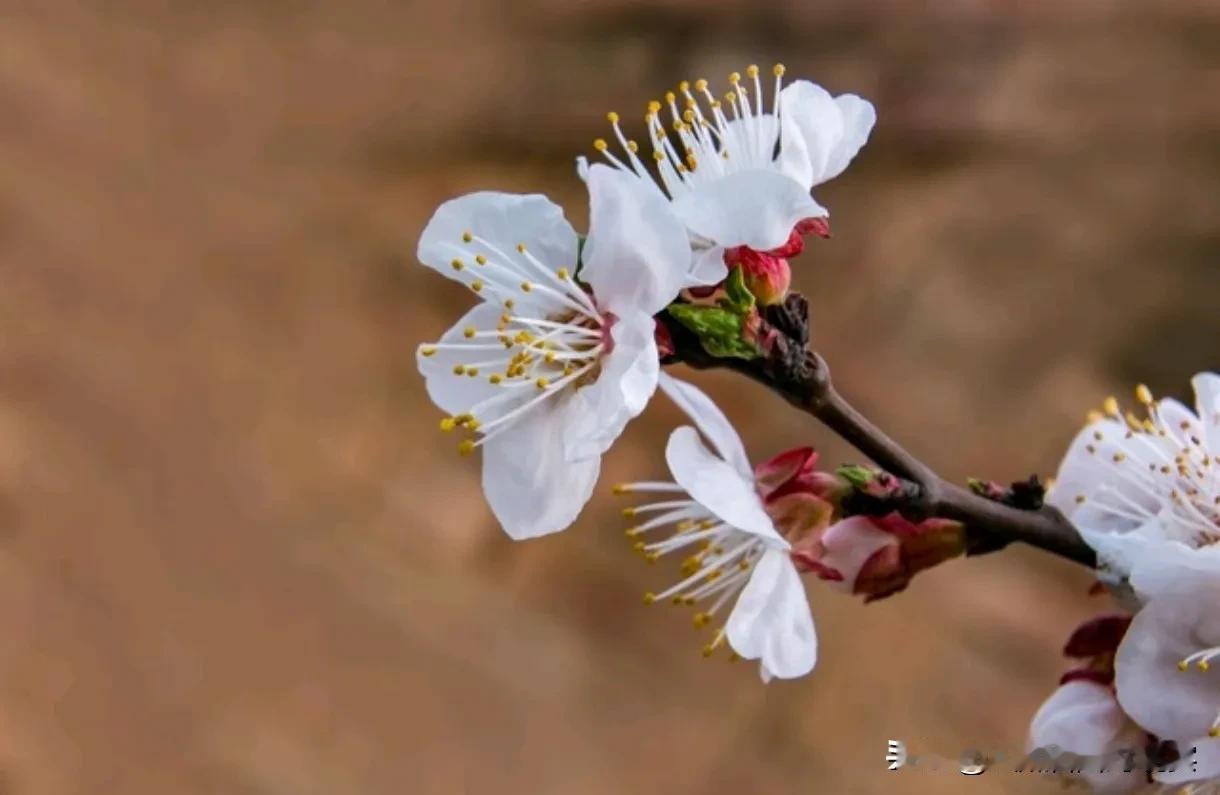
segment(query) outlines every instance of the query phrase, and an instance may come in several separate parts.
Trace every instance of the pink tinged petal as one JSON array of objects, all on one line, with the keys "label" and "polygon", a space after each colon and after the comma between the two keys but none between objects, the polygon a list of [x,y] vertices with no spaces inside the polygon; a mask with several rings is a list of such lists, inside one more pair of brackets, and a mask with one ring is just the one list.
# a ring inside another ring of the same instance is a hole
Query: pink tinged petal
[{"label": "pink tinged petal", "polygon": [[723,281],[728,276],[728,267],[725,261],[725,250],[723,246],[714,246],[698,249],[694,252],[690,272],[685,281],[685,287],[692,287],[716,285]]},{"label": "pink tinged petal", "polygon": [[612,349],[602,360],[601,371],[594,382],[578,389],[574,397],[574,412],[565,441],[566,458],[570,461],[577,461],[602,455],[620,435],[628,422],[642,412],[656,390],[660,367],[654,332],[655,322],[651,315],[631,312],[617,318],[611,329]]},{"label": "pink tinged petal", "polygon": [[782,171],[808,190],[839,175],[867,141],[876,120],[875,108],[869,102],[854,95],[843,95],[834,99],[824,88],[808,81],[796,81],[781,91],[781,149],[778,162]]},{"label": "pink tinged petal", "polygon": [[1083,623],[1074,631],[1065,645],[1063,654],[1068,657],[1082,659],[1112,653],[1116,651],[1131,622],[1131,616],[1124,614],[1098,616]]},{"label": "pink tinged petal", "polygon": [[565,530],[576,518],[591,495],[599,475],[600,458],[595,457],[572,463],[564,457],[564,435],[573,417],[575,401],[559,397],[543,403],[483,445],[483,489],[492,511],[507,534],[516,541]]},{"label": "pink tinged petal", "polygon": [[773,249],[785,243],[797,222],[808,217],[826,215],[826,211],[809,196],[806,188],[776,171],[754,169],[733,173],[702,185],[677,197],[673,202],[673,211],[692,232],[724,247],[745,246],[760,251]]},{"label": "pink tinged petal", "polygon": [[[1183,757],[1175,764],[1167,766],[1175,769],[1153,774],[1153,779],[1159,784],[1176,784],[1216,778],[1220,778],[1220,738],[1205,737],[1178,744]],[[1193,753],[1189,753],[1191,748],[1195,749]]]},{"label": "pink tinged petal", "polygon": [[1192,667],[1183,672],[1177,665],[1190,654],[1220,643],[1220,617],[1213,608],[1220,596],[1220,590],[1213,588],[1187,595],[1167,594],[1153,600],[1135,616],[1118,650],[1115,662],[1117,696],[1124,710],[1149,732],[1163,739],[1181,741],[1206,735],[1220,708],[1220,678]]},{"label": "pink tinged petal", "polygon": [[822,553],[820,557],[821,563],[840,573],[843,578],[843,589],[855,593],[859,578],[866,565],[879,552],[888,548],[897,552],[898,541],[894,536],[879,529],[868,518],[858,516],[845,519],[829,527],[821,538]]},{"label": "pink tinged petal", "polygon": [[784,551],[770,548],[756,564],[726,623],[726,633],[729,643],[737,654],[745,659],[758,659],[770,675],[780,678],[795,678],[809,673],[816,663],[817,645],[814,623],[800,577]]},{"label": "pink tinged petal", "polygon": [[765,502],[766,509],[774,524],[792,545],[794,555],[799,549],[812,549],[819,544],[822,533],[829,525],[834,515],[834,508],[829,502],[811,493],[793,492]]},{"label": "pink tinged petal", "polygon": [[[506,268],[514,275],[513,282],[539,279],[538,270],[517,253],[516,246],[522,242],[536,259],[554,271],[562,267],[574,270],[578,249],[578,236],[558,206],[540,194],[525,195],[494,192],[476,192],[447,201],[438,208],[425,228],[418,243],[417,256],[422,263],[447,277],[467,284],[479,277],[481,268]],[[543,296],[519,294],[515,299],[522,307],[539,303]],[[496,247],[503,256],[499,256],[477,241],[466,242],[462,237],[468,233],[481,238]],[[474,259],[477,254],[485,255],[492,264],[478,267]],[[461,270],[454,270],[454,260],[464,263]],[[484,290],[483,295],[491,299],[490,290]]]},{"label": "pink tinged petal", "polygon": [[1207,445],[1213,455],[1220,455],[1220,374],[1205,372],[1196,375],[1192,380],[1192,385],[1195,391],[1197,411],[1205,432]]},{"label": "pink tinged petal", "polygon": [[693,262],[687,231],[668,204],[655,190],[649,190],[637,176],[600,164],[589,168],[590,226],[580,278],[591,286],[599,305],[620,316],[633,311],[653,315],[671,302],[686,283]]},{"label": "pink tinged petal", "polygon": [[695,428],[685,425],[671,434],[666,450],[666,459],[675,481],[695,500],[725,522],[738,529],[767,540],[774,545],[786,550],[789,545],[777,532],[750,480],[733,466],[711,452],[704,444]]},{"label": "pink tinged petal", "polygon": [[662,372],[659,377],[660,388],[691,420],[724,461],[731,465],[745,480],[751,478],[752,470],[742,441],[727,418],[707,395],[696,387]]},{"label": "pink tinged petal", "polygon": [[767,499],[797,479],[810,475],[816,466],[819,457],[813,447],[805,446],[787,450],[760,464],[754,469],[754,478],[760,492]]},{"label": "pink tinged petal", "polygon": [[[429,357],[422,354],[433,347],[427,343],[418,347],[416,356],[417,366],[425,378],[427,391],[434,404],[450,415],[463,414],[482,401],[493,398],[507,398],[503,388],[490,384],[487,377],[491,373],[504,370],[511,352],[503,348],[496,339],[466,339],[465,330],[472,327],[478,330],[495,329],[502,310],[490,304],[480,303],[470,310],[440,338],[439,344],[444,346],[461,345],[460,349],[438,347]],[[529,393],[520,389],[521,399],[498,400],[500,411],[480,415],[479,421],[485,423],[530,397]],[[480,366],[478,376],[455,375],[453,368],[457,365],[464,365],[502,359],[505,365]],[[470,344],[491,345],[490,349],[469,349]]]}]

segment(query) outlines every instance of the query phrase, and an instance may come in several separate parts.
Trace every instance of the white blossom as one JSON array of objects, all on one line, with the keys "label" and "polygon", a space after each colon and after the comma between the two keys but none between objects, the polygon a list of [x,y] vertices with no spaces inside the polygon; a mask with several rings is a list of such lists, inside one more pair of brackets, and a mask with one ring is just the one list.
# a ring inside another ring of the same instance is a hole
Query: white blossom
[{"label": "white blossom", "polygon": [[417,360],[432,401],[449,414],[441,423],[442,429],[470,434],[458,447],[465,454],[483,448],[483,486],[489,505],[506,532],[515,539],[561,531],[575,519],[595,487],[602,455],[655,392],[659,368],[653,315],[665,307],[686,283],[691,254],[685,230],[666,202],[641,187],[640,182],[606,166],[596,166],[588,175],[591,225],[578,274],[578,236],[557,206],[542,196],[479,192],[445,202],[433,216],[419,241],[418,258],[429,267],[469,287],[481,300],[435,344],[419,346]]}]

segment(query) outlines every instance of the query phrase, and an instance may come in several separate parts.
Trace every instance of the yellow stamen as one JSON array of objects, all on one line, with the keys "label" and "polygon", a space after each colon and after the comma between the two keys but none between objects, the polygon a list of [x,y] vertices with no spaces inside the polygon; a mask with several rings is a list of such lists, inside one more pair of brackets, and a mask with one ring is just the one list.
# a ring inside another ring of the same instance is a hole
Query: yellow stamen
[{"label": "yellow stamen", "polygon": [[1153,402],[1153,397],[1149,388],[1143,384],[1139,384],[1136,388],[1135,392],[1137,399],[1141,404],[1148,405]]},{"label": "yellow stamen", "polygon": [[597,151],[602,152],[606,151],[608,147],[607,142],[603,139],[599,138],[594,140],[593,146]]},{"label": "yellow stamen", "polygon": [[777,77],[782,77],[786,70],[785,65],[776,63],[773,68],[773,75]]},{"label": "yellow stamen", "polygon": [[461,441],[458,446],[458,451],[460,455],[466,456],[471,454],[474,450],[475,445],[473,441],[469,439]]},{"label": "yellow stamen", "polygon": [[1112,417],[1120,417],[1117,399],[1112,396],[1108,396],[1103,403],[1103,409],[1106,414]]},{"label": "yellow stamen", "polygon": [[619,120],[619,116],[616,112],[612,111],[607,113],[607,121],[612,124],[617,124]]},{"label": "yellow stamen", "polygon": [[463,242],[468,243],[472,242],[473,238],[471,231],[465,231],[462,235]]},{"label": "yellow stamen", "polygon": [[447,417],[440,420],[439,426],[441,431],[446,432],[452,432],[456,427],[457,423],[455,419],[451,417]]},{"label": "yellow stamen", "polygon": [[464,267],[462,260],[458,259],[453,259],[451,262],[451,267],[456,271],[461,271]]},{"label": "yellow stamen", "polygon": [[434,347],[424,347],[420,349],[421,356],[430,357],[434,355],[438,350]]}]

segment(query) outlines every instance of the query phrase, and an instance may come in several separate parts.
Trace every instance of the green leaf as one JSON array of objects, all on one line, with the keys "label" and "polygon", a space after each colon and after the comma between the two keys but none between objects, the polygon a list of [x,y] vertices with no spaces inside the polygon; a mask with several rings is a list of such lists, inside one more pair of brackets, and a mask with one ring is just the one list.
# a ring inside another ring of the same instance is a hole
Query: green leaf
[{"label": "green leaf", "polygon": [[862,488],[870,484],[876,475],[875,471],[859,465],[846,465],[836,469],[836,474],[840,476],[857,489]]},{"label": "green leaf", "polygon": [[692,305],[688,304],[673,304],[668,308],[669,314],[696,335],[707,353],[720,358],[732,358],[753,359],[760,356],[760,352],[754,344],[744,338],[744,322],[742,316],[725,308]]},{"label": "green leaf", "polygon": [[720,306],[740,316],[748,314],[755,306],[756,302],[755,297],[745,284],[743,272],[741,266],[735,266],[730,272],[724,284],[725,296],[719,300]]}]

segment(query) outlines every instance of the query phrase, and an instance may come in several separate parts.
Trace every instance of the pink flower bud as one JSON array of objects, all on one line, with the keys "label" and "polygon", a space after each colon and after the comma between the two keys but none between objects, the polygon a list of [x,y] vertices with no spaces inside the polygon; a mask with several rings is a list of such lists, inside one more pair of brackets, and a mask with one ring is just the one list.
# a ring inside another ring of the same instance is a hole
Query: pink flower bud
[{"label": "pink flower bud", "polygon": [[787,259],[756,251],[743,246],[725,249],[724,258],[727,267],[741,266],[743,281],[760,305],[774,305],[782,303],[787,294],[791,280],[791,270]]},{"label": "pink flower bud", "polygon": [[799,221],[796,225],[795,231],[802,235],[814,234],[825,239],[831,238],[831,233],[828,218],[823,217],[821,218],[810,218]]}]

